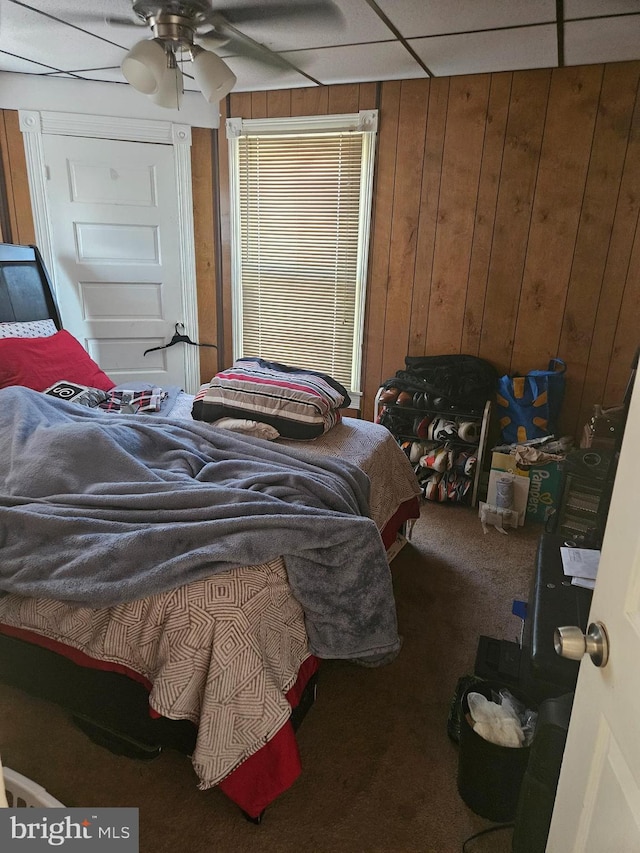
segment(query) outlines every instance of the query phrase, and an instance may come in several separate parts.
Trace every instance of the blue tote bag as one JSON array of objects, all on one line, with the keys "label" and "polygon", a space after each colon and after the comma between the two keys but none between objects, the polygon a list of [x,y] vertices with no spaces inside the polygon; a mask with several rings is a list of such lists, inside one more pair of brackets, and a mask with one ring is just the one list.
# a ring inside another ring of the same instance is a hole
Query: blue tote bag
[{"label": "blue tote bag", "polygon": [[534,370],[524,375],[503,376],[499,379],[496,399],[499,422],[502,433],[502,438],[505,443],[520,443],[556,433],[564,394],[566,365],[560,358],[550,359],[548,370]]}]

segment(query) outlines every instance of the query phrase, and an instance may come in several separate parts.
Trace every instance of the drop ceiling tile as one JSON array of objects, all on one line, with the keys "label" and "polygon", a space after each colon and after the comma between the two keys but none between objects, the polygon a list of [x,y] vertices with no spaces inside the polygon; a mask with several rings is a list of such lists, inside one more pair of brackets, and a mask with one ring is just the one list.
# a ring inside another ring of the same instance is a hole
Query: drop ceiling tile
[{"label": "drop ceiling tile", "polygon": [[45,74],[51,71],[51,69],[41,64],[22,59],[22,58],[9,55],[10,54],[0,52],[0,71],[30,74]]},{"label": "drop ceiling tile", "polygon": [[565,64],[570,65],[600,63],[616,61],[634,60],[640,58],[640,15],[567,22],[565,26]]},{"label": "drop ceiling tile", "polygon": [[283,55],[323,84],[336,84],[355,81],[361,82],[422,77],[427,76],[422,68],[399,42],[382,42],[371,44],[334,47],[308,51],[292,52]]},{"label": "drop ceiling tile", "polygon": [[401,2],[397,0],[377,0],[379,6],[405,38],[410,38],[435,35],[554,22],[556,17],[555,0],[494,0],[494,2],[479,2],[475,0],[408,0]]},{"label": "drop ceiling tile", "polygon": [[93,69],[89,68],[81,69],[72,69],[73,73],[83,79],[96,81],[120,83],[126,84],[126,81],[122,74],[119,66],[112,68],[99,68]]},{"label": "drop ceiling tile", "polygon": [[32,61],[37,61],[65,72],[71,65],[76,66],[114,65],[114,57],[118,62],[125,51],[36,12],[23,6],[5,2],[2,6],[2,25],[0,29],[0,49]]},{"label": "drop ceiling tile", "polygon": [[557,65],[557,52],[556,29],[554,25],[540,25],[540,26],[467,34],[444,36],[409,40],[409,43],[435,76],[444,76],[549,67]]},{"label": "drop ceiling tile", "polygon": [[640,11],[638,0],[564,0],[564,21],[572,19],[585,18],[593,16],[610,16]]},{"label": "drop ceiling tile", "polygon": [[245,57],[234,56],[229,58],[225,57],[225,62],[237,77],[237,82],[233,89],[234,92],[247,91],[258,91],[305,87],[313,84],[303,75],[294,70],[281,69],[270,66]]},{"label": "drop ceiling tile", "polygon": [[[132,10],[132,0],[80,0],[30,0],[26,0],[28,5],[48,15],[67,23],[67,29],[71,32],[75,29],[78,38],[83,38],[83,30],[91,35],[98,41],[101,39],[127,49],[142,38],[151,37],[151,30],[143,24],[136,25],[137,19]],[[131,26],[126,26],[108,22],[111,17],[131,20]],[[8,0],[0,0],[3,5]]]},{"label": "drop ceiling tile", "polygon": [[[247,23],[238,26],[241,31],[256,41],[277,52],[385,40],[394,38],[393,34],[382,20],[364,0],[336,0],[335,4],[342,14],[344,20],[323,25],[315,25],[313,16],[296,18],[289,20],[270,20],[266,3],[264,19],[251,24]],[[220,9],[224,16],[224,7],[237,5],[237,0],[227,0],[221,3],[216,3],[216,9]],[[304,3],[297,3],[298,7],[304,9]],[[225,54],[222,48],[220,55]]]}]

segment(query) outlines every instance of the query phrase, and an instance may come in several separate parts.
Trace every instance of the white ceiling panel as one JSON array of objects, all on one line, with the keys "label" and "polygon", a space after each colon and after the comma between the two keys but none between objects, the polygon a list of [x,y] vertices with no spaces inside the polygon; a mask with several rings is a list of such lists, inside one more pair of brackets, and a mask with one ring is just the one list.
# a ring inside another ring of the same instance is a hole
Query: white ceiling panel
[{"label": "white ceiling panel", "polygon": [[564,0],[564,16],[565,20],[590,17],[595,16],[606,16],[630,13],[638,13],[640,10],[640,4],[639,0]]},{"label": "white ceiling panel", "polygon": [[[225,10],[240,36],[218,51],[239,78],[234,91],[281,89],[312,85],[420,77],[430,73],[443,76],[534,68],[640,59],[640,0],[535,0],[365,0],[327,0],[227,0],[211,0],[212,10],[224,18]],[[27,75],[73,74],[93,80],[124,83],[119,67],[126,52],[138,41],[153,37],[149,26],[116,25],[114,18],[135,22],[131,0],[0,0],[0,72],[17,72]],[[280,54],[295,67],[282,69],[264,61],[275,53]],[[258,5],[262,20],[244,20],[244,9]],[[334,11],[324,9],[319,22],[316,11],[323,2]],[[194,81],[186,78],[187,89],[196,89]],[[556,21],[556,6],[563,15]],[[288,1],[291,10],[281,10]]]},{"label": "white ceiling panel", "polygon": [[398,42],[386,42],[374,45],[359,45],[324,48],[314,51],[284,54],[286,58],[303,68],[306,72],[324,84],[341,83],[349,80],[361,82],[422,77],[426,76],[425,72],[404,47]]},{"label": "white ceiling panel", "polygon": [[[263,22],[243,25],[242,32],[262,44],[277,52],[388,40],[394,38],[393,33],[371,7],[363,0],[336,0],[336,6],[342,14],[342,21],[330,22],[323,26],[318,26],[313,15],[271,22],[267,13]],[[215,6],[222,9],[226,6],[237,5],[228,1]],[[303,3],[296,3],[297,6],[304,8]]]},{"label": "white ceiling panel", "polygon": [[307,78],[294,70],[280,69],[260,63],[246,57],[228,57],[225,61],[237,77],[237,83],[233,91],[255,91],[274,90],[288,88],[298,88],[313,85]]},{"label": "white ceiling panel", "polygon": [[444,76],[549,67],[557,63],[556,31],[554,25],[542,25],[537,27],[446,36],[409,40],[410,44],[435,76]]},{"label": "white ceiling panel", "polygon": [[[68,70],[70,65],[81,66],[105,66],[114,64],[114,47],[109,44],[20,5],[4,2],[1,9],[0,50],[15,54],[32,61],[36,61],[58,70]],[[116,49],[120,58],[124,51]]]},{"label": "white ceiling panel", "polygon": [[614,51],[618,61],[638,59],[638,47],[640,43],[640,16],[624,16],[624,17],[595,20],[567,22],[565,26],[565,62],[570,65],[607,62]]},{"label": "white ceiling panel", "polygon": [[10,55],[4,54],[2,57],[2,64],[3,70],[12,72],[30,74],[40,74],[49,72],[51,69],[38,63],[34,63],[19,57],[15,57]]},{"label": "white ceiling panel", "polygon": [[400,3],[395,0],[378,0],[378,5],[405,38],[466,32],[534,24],[554,22],[556,15],[555,0],[494,0],[492,2],[479,2],[475,0],[409,0]]},{"label": "white ceiling panel", "polygon": [[[144,24],[136,24],[137,19],[132,10],[132,0],[79,0],[25,0],[27,5],[66,23],[69,30],[77,28],[74,38],[79,39],[86,37],[88,46],[101,39],[119,46],[127,51],[137,41],[145,37],[150,37],[151,33]],[[130,18],[131,26],[116,25],[108,22],[108,18]],[[4,0],[0,0],[0,8],[7,4]]]}]

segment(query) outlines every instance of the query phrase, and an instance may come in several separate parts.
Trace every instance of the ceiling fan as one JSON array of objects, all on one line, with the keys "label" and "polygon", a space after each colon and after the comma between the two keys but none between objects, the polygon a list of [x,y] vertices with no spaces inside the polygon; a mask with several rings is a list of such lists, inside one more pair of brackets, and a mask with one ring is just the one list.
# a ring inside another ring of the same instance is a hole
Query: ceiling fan
[{"label": "ceiling fan", "polygon": [[225,45],[231,53],[251,58],[278,68],[293,68],[286,59],[241,31],[239,27],[251,23],[302,20],[315,26],[340,23],[343,17],[331,0],[308,0],[288,2],[263,0],[259,2],[224,7],[223,11],[214,10],[210,0],[132,0],[133,17],[108,17],[107,22],[113,25],[144,26],[150,29],[152,35],[134,45],[124,58],[121,65],[123,75],[135,89],[147,95],[160,106],[179,108],[183,87],[181,64],[186,60],[192,63],[193,75],[205,99],[215,104],[229,94],[236,82],[236,77],[228,66],[214,51]]}]

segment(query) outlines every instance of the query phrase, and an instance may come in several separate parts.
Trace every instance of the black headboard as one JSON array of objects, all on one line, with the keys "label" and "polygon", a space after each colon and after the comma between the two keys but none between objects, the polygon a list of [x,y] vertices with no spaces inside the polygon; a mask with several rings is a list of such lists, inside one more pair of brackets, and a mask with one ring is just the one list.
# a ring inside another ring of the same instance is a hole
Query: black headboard
[{"label": "black headboard", "polygon": [[34,246],[24,246],[0,243],[0,322],[29,321],[47,319],[52,319],[58,329],[63,328],[49,277],[38,248]]}]

